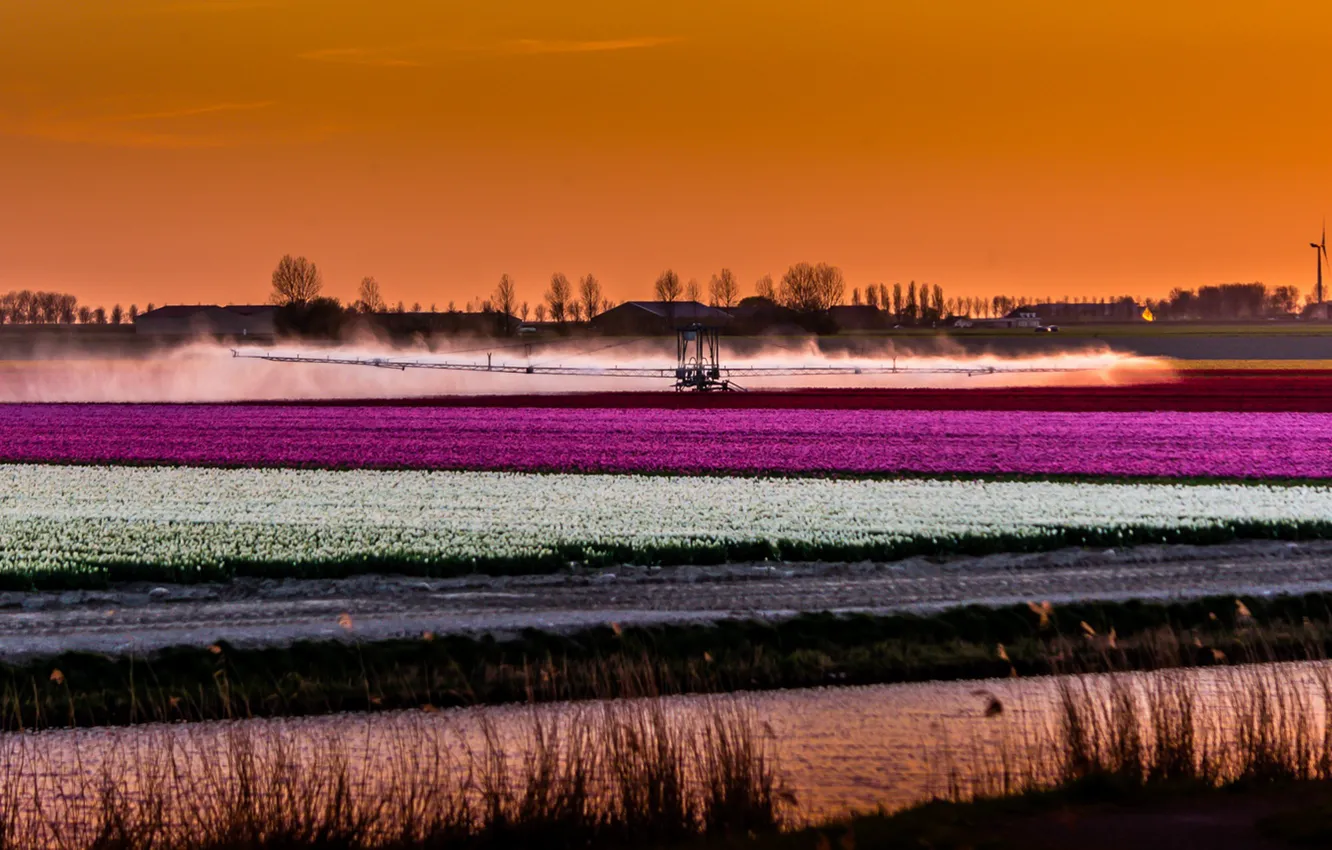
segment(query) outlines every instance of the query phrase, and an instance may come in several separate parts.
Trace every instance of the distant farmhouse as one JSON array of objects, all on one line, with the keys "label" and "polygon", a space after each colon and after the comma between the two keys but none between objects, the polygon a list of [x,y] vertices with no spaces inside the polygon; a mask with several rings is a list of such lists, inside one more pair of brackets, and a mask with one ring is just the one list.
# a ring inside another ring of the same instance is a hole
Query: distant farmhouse
[{"label": "distant farmhouse", "polygon": [[662,301],[628,301],[594,317],[588,325],[606,334],[625,335],[650,335],[670,333],[678,328],[694,324],[700,324],[711,327],[725,327],[731,322],[732,316],[723,310],[707,306],[697,301],[666,302]]},{"label": "distant farmhouse", "polygon": [[1037,304],[1033,307],[1023,309],[1034,311],[1045,324],[1071,323],[1120,323],[1146,321],[1143,306],[1132,300],[1123,299],[1108,303],[1072,303],[1066,302]]},{"label": "distant farmhouse", "polygon": [[732,333],[741,334],[776,333],[798,334],[804,332],[801,314],[770,299],[757,296],[751,296],[741,300],[740,305],[726,310],[733,318],[729,328]]},{"label": "distant farmhouse", "polygon": [[227,306],[209,305],[177,305],[161,307],[141,314],[135,320],[135,332],[142,336],[169,337],[208,336],[272,339],[276,336],[276,324],[277,308],[270,305],[231,305]]},{"label": "distant farmhouse", "polygon": [[1039,315],[1031,308],[1023,307],[1014,310],[1002,317],[994,318],[959,318],[954,323],[954,327],[961,328],[997,328],[1004,329],[1027,328],[1038,328],[1043,324]]},{"label": "distant farmhouse", "polygon": [[[135,332],[140,336],[160,338],[181,338],[201,336],[271,340],[277,337],[280,329],[285,333],[293,333],[293,328],[280,326],[280,308],[270,305],[173,305],[159,308],[139,315],[134,323]],[[409,337],[414,335],[455,334],[499,335],[515,333],[520,323],[516,317],[495,312],[455,312],[438,313],[418,312],[386,312],[366,314],[347,314],[350,322],[396,337]]]},{"label": "distant farmhouse", "polygon": [[488,335],[505,335],[515,333],[522,323],[517,317],[496,311],[474,312],[383,312],[360,314],[356,319],[395,337],[465,334]]},{"label": "distant farmhouse", "polygon": [[1077,303],[1069,302],[1045,303],[1020,307],[1011,311],[1003,317],[986,319],[958,318],[953,325],[959,328],[1033,328],[1052,325],[1086,323],[1130,323],[1151,321],[1143,306],[1130,300],[1122,300],[1111,303]]}]

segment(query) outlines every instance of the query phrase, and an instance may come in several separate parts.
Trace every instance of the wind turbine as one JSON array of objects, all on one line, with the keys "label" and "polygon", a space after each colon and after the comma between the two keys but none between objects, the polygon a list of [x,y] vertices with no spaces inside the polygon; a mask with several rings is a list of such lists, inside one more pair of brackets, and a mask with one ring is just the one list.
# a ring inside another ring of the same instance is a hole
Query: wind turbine
[{"label": "wind turbine", "polygon": [[1315,295],[1315,303],[1323,303],[1323,267],[1324,263],[1332,264],[1328,259],[1328,254],[1326,246],[1326,225],[1324,221],[1321,239],[1319,243],[1310,243],[1310,247],[1316,248],[1317,273]]}]

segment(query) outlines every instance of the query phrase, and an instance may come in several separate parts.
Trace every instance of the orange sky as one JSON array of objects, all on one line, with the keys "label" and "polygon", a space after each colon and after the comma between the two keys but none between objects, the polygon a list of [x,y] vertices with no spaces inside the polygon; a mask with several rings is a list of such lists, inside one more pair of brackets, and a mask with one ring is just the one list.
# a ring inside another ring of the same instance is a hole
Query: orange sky
[{"label": "orange sky", "polygon": [[263,301],[272,267],[284,252],[307,255],[321,266],[329,293],[349,299],[362,275],[376,275],[388,299],[443,303],[488,294],[503,271],[535,303],[552,271],[597,273],[613,298],[643,297],[663,267],[700,280],[729,264],[745,284],[801,260],[838,263],[850,282],[930,280],[950,294],[1163,294],[1168,288],[1242,279],[1312,288],[1311,240],[1332,205],[1332,104],[1326,101],[1332,6],[1325,2],[1102,0],[675,0],[669,3],[579,0],[4,0],[0,5],[0,287],[70,290],[89,302]]}]

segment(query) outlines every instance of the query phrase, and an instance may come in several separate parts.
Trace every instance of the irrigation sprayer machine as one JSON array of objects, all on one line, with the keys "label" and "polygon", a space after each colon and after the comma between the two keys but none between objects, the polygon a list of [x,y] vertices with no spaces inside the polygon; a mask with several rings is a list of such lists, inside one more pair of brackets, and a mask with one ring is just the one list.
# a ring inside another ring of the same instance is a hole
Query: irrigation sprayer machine
[{"label": "irrigation sprayer machine", "polygon": [[[955,374],[969,376],[1008,373],[1045,373],[1086,371],[1091,367],[1023,366],[970,366],[899,363],[895,356],[890,364],[849,366],[827,365],[762,366],[727,366],[721,362],[720,330],[716,327],[694,324],[676,329],[676,363],[675,367],[609,366],[579,366],[495,363],[492,352],[486,354],[486,363],[456,362],[423,358],[414,358],[289,354],[266,351],[232,349],[232,357],[284,363],[302,363],[357,366],[399,370],[426,369],[480,373],[597,377],[648,378],[671,380],[676,391],[744,391],[735,379],[780,377],[906,374]],[[531,344],[525,346],[530,360]]]}]

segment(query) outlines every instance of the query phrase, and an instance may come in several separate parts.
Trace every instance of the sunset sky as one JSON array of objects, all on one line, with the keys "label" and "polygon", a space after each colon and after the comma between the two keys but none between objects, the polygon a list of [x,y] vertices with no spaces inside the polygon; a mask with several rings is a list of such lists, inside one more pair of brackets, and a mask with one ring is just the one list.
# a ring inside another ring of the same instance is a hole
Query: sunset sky
[{"label": "sunset sky", "polygon": [[1172,287],[1251,279],[1312,289],[1314,252],[1307,247],[1332,209],[1331,3],[1323,2],[984,0],[674,0],[660,3],[597,0],[6,0],[0,3],[0,288],[62,289],[92,303],[264,301],[272,268],[283,253],[303,254],[320,264],[328,293],[350,300],[362,275],[376,275],[388,299],[440,304],[488,294],[505,271],[534,304],[552,272],[596,273],[614,299],[645,297],[662,268],[701,280],[729,265],[745,285],[803,259],[841,265],[850,284],[915,279],[941,284],[947,294],[1161,295]]}]

